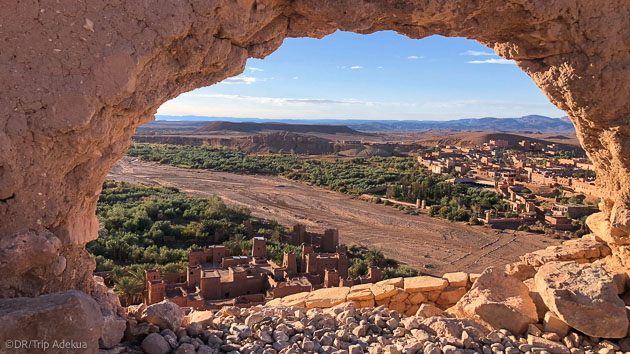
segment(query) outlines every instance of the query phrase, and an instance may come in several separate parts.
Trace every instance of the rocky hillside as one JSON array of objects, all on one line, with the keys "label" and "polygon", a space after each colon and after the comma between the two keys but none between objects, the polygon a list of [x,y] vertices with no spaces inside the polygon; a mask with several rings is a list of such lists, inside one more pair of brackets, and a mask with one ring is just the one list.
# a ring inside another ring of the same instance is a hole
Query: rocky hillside
[{"label": "rocky hillside", "polygon": [[237,122],[217,121],[210,123],[203,127],[196,130],[197,133],[222,132],[257,133],[268,131],[280,131],[296,133],[309,133],[332,134],[338,134],[363,135],[365,134],[343,125],[325,125],[303,124],[271,123]]},{"label": "rocky hillside", "polygon": [[299,154],[327,154],[335,152],[335,145],[331,140],[310,135],[297,134],[284,131],[266,133],[242,137],[220,137],[185,135],[136,135],[132,138],[134,142],[141,143],[150,143],[199,146],[204,145],[219,148],[225,147],[232,149],[240,150],[247,153],[265,153],[269,152],[276,153],[283,151],[288,153],[292,151]]},{"label": "rocky hillside", "polygon": [[516,134],[500,132],[492,131],[474,132],[454,132],[448,133],[444,132],[441,134],[419,139],[419,142],[425,145],[433,145],[437,144],[444,145],[453,145],[467,147],[471,147],[480,146],[491,140],[504,140],[508,141],[511,147],[519,148],[518,143],[523,140],[528,140],[534,143],[539,143],[545,145],[556,143],[564,150],[570,150],[583,151],[581,147],[576,142],[572,144],[572,139],[562,135],[554,135],[546,137],[535,138],[527,136]]},{"label": "rocky hillside", "polygon": [[338,152],[342,156],[362,157],[381,156],[399,156],[407,153],[412,150],[417,149],[417,145],[391,144],[372,144],[335,142],[329,139],[311,135],[297,134],[284,131],[279,132],[263,133],[250,136],[232,137],[224,137],[193,135],[166,134],[148,135],[137,134],[132,137],[133,142],[140,143],[147,143],[200,146],[204,145],[219,148],[226,148],[240,150],[247,153],[275,153],[284,152],[288,153],[292,151],[298,154],[324,155]]}]

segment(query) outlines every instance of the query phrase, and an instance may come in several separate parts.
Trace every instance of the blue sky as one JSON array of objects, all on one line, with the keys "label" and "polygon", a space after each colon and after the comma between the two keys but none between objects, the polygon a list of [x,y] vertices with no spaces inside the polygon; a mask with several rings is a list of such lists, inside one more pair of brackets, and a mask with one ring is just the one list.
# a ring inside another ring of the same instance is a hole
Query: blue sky
[{"label": "blue sky", "polygon": [[492,50],[472,40],[434,36],[419,40],[413,40],[393,32],[379,32],[368,36],[345,32],[337,32],[320,40],[308,38],[287,38],[279,49],[263,60],[249,59],[244,73],[209,87],[202,88],[183,94],[160,107],[157,114],[257,118],[336,119],[355,119],[440,120],[482,117],[516,117],[531,114],[559,117],[565,114],[550,103],[529,77],[512,62],[496,56]]}]

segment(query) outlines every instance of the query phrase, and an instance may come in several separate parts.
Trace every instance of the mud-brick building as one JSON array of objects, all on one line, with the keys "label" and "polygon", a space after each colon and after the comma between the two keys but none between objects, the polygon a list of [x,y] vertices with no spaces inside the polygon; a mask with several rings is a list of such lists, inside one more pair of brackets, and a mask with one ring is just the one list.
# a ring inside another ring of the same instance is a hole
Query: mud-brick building
[{"label": "mud-brick building", "polygon": [[346,287],[350,287],[355,285],[373,283],[380,282],[383,278],[383,270],[378,267],[369,267],[367,275],[354,278],[339,279],[339,283],[338,286]]},{"label": "mud-brick building", "polygon": [[[264,302],[265,299],[280,297],[311,290],[324,286],[328,287],[339,286],[343,281],[357,283],[381,281],[382,277],[380,269],[370,269],[368,276],[355,279],[348,279],[348,262],[345,246],[339,246],[338,231],[329,229],[322,235],[305,233],[300,237],[309,237],[315,235],[318,246],[302,244],[301,272],[299,271],[296,254],[284,253],[282,266],[267,259],[266,240],[262,237],[253,237],[251,256],[229,256],[226,248],[220,245],[190,250],[189,263],[185,273],[161,274],[159,270],[149,270],[145,271],[146,289],[144,296],[144,302],[149,305],[167,299],[183,307],[190,307],[196,309],[209,309],[224,305],[249,306]],[[316,253],[315,249],[333,250],[335,252]]]},{"label": "mud-brick building", "polygon": [[289,237],[288,243],[297,246],[304,244],[312,246],[319,252],[326,253],[336,253],[336,248],[339,244],[339,234],[337,229],[326,229],[323,234],[308,232],[305,225],[301,224],[297,224],[293,226],[293,231]]},{"label": "mud-brick building", "polygon": [[347,252],[345,246],[336,245],[336,253],[315,253],[313,246],[302,244],[302,272],[311,275],[318,275],[320,280],[319,283],[323,283],[326,270],[335,270],[338,274],[340,278],[347,278],[348,274],[348,265]]},{"label": "mud-brick building", "polygon": [[251,257],[243,256],[228,256],[228,250],[223,246],[214,246],[203,248],[191,249],[186,273],[161,274],[159,270],[145,270],[146,286],[144,297],[145,304],[152,304],[167,299],[183,307],[191,307],[197,309],[203,309],[214,308],[217,303],[224,303],[226,299],[232,299],[238,305],[240,300],[244,300],[245,305],[263,302],[265,298],[283,296],[313,289],[308,277],[299,276],[298,272],[296,255],[285,253],[281,266],[267,259],[266,240],[261,237],[255,237],[253,241]]},{"label": "mud-brick building", "polygon": [[219,245],[216,245],[208,247],[191,249],[189,255],[189,266],[196,266],[202,264],[212,264],[216,265],[222,262],[223,258],[227,257],[228,252],[225,246]]}]

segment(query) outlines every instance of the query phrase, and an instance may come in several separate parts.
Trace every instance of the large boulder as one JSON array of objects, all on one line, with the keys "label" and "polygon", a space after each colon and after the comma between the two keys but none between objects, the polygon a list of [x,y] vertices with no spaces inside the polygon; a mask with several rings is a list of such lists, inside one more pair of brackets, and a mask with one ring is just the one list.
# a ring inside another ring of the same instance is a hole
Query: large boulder
[{"label": "large boulder", "polygon": [[603,267],[595,264],[579,264],[575,262],[551,262],[541,266],[535,277],[535,285],[545,304],[551,312],[570,326],[583,333],[594,337],[613,338],[622,338],[626,336],[628,329],[628,320],[624,303],[618,296],[618,289],[612,277]]},{"label": "large boulder", "polygon": [[102,310],[103,322],[103,328],[101,336],[99,342],[100,347],[105,348],[111,348],[115,346],[120,343],[124,335],[126,329],[127,321],[119,316],[113,313],[106,311]]},{"label": "large boulder", "polygon": [[163,301],[149,306],[142,312],[141,320],[156,325],[162,329],[169,329],[173,331],[178,331],[184,319],[184,311],[177,305],[167,300],[163,300]]},{"label": "large boulder", "polygon": [[171,351],[171,347],[167,341],[163,336],[158,333],[151,333],[142,341],[141,346],[144,352],[148,354],[166,354]]},{"label": "large boulder", "polygon": [[[2,346],[1,352],[6,349],[17,349],[7,347],[7,345],[15,345],[17,340],[49,345],[44,353],[98,353],[99,341],[103,328],[103,319],[98,305],[94,299],[82,292],[75,290],[63,291],[33,298],[22,297],[18,298],[0,299],[0,342]],[[19,350],[9,350],[9,352],[24,352]]]},{"label": "large boulder", "polygon": [[449,311],[451,313],[460,318],[470,318],[478,321],[493,329],[506,329],[516,334],[524,332],[530,323],[535,323],[538,319],[535,305],[529,295],[529,288],[521,281],[516,278],[505,273],[502,269],[491,267],[485,270],[472,287]]}]

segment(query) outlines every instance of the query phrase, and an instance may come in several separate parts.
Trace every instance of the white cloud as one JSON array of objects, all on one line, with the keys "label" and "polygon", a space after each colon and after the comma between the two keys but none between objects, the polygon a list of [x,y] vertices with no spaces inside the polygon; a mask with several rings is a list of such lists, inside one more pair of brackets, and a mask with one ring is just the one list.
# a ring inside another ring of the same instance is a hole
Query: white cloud
[{"label": "white cloud", "polygon": [[493,56],[496,54],[493,52],[489,52],[479,51],[469,50],[465,52],[460,54],[460,55],[471,56]]},{"label": "white cloud", "polygon": [[377,69],[381,70],[382,68],[383,70],[383,66],[378,66]]},{"label": "white cloud", "polygon": [[352,66],[349,68],[355,70],[358,69],[363,69],[363,66],[359,66],[358,65],[354,66]]},{"label": "white cloud", "polygon": [[227,84],[244,84],[249,85],[258,81],[255,77],[242,76],[239,76],[235,77],[231,77],[224,80],[220,83]]},{"label": "white cloud", "polygon": [[[524,114],[532,114],[526,112],[538,111],[542,108],[547,108],[550,106],[546,103],[529,103],[499,100],[466,99],[461,100],[439,101],[424,102],[421,107],[428,109],[441,109],[439,110],[450,109],[467,108],[469,112],[462,112],[460,116],[465,117],[476,110],[477,109],[472,107],[478,107],[489,110],[489,112],[495,110],[495,112],[489,113],[484,113],[488,116],[505,116],[506,112],[513,111],[524,112]],[[499,114],[498,111],[504,112]],[[513,115],[515,114],[509,114],[507,116]]]},{"label": "white cloud", "polygon": [[265,70],[263,69],[254,67],[250,67],[247,69],[253,72],[261,72]]},{"label": "white cloud", "polygon": [[494,59],[467,61],[467,63],[472,64],[516,64],[516,62],[515,61],[502,58],[497,58],[499,59],[492,58]]},{"label": "white cloud", "polygon": [[[262,104],[280,105],[295,104],[301,105],[308,104],[313,104],[317,105],[322,104],[357,105],[362,105],[373,106],[386,104],[381,102],[365,101],[350,99],[343,99],[337,100],[333,99],[311,98],[292,98],[252,96],[225,94],[191,94],[182,95],[186,97],[211,98],[219,99],[238,100]],[[397,104],[392,102],[387,104]]]},{"label": "white cloud", "polygon": [[420,56],[412,55],[413,56],[408,56],[407,59],[415,60],[420,59],[426,58],[424,56]]},{"label": "white cloud", "polygon": [[297,80],[300,78],[297,76],[292,77],[293,80]]}]

